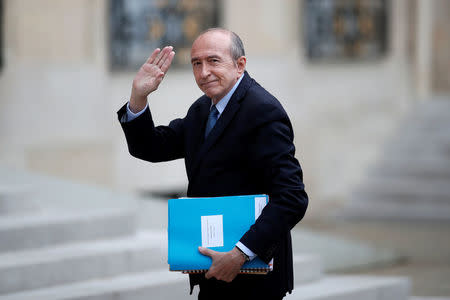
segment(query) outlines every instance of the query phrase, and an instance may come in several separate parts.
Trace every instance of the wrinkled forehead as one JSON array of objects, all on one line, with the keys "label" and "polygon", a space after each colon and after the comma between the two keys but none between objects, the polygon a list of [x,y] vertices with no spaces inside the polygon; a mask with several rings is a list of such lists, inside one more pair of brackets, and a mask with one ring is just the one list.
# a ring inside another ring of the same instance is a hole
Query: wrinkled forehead
[{"label": "wrinkled forehead", "polygon": [[191,49],[191,59],[204,56],[217,55],[231,55],[230,48],[231,39],[230,35],[226,32],[218,31],[210,31],[212,32],[207,32],[198,37],[194,42]]}]

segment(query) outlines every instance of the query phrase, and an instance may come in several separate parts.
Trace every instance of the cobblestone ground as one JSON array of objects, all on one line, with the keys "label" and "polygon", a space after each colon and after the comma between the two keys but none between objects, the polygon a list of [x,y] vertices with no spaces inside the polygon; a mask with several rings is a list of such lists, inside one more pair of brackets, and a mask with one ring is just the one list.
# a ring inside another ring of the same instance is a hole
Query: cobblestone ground
[{"label": "cobblestone ground", "polygon": [[304,227],[316,230],[320,232],[367,242],[376,247],[381,247],[393,249],[404,255],[405,259],[394,265],[377,267],[353,271],[347,271],[348,274],[360,274],[406,276],[412,280],[412,295],[416,296],[445,297],[450,297],[450,223],[436,222],[409,222],[389,221],[385,222],[365,221],[331,221],[305,220]]}]

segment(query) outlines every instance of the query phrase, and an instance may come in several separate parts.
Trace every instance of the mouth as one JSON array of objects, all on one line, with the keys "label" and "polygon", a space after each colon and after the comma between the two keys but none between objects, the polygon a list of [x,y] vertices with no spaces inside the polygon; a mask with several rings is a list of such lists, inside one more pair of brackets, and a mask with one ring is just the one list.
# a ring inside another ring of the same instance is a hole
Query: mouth
[{"label": "mouth", "polygon": [[209,86],[214,84],[218,81],[216,80],[211,80],[213,81],[209,81],[201,84],[203,88],[204,87],[209,87]]}]

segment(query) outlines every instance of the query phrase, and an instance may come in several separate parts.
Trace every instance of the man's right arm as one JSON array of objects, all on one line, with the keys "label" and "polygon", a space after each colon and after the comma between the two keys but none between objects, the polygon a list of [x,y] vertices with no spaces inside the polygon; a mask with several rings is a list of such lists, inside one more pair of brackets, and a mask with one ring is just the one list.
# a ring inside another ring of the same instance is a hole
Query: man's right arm
[{"label": "man's right arm", "polygon": [[165,46],[162,51],[159,48],[155,49],[148,59],[141,67],[133,80],[130,100],[127,104],[126,114],[122,114],[120,118],[120,123],[129,122],[141,115],[145,111],[148,106],[147,98],[149,94],[156,90],[163,79],[170,66],[175,54],[172,46]]},{"label": "man's right arm", "polygon": [[138,158],[152,162],[173,160],[182,157],[184,152],[183,145],[184,122],[180,119],[174,120],[167,126],[161,126],[155,127],[150,111],[148,107],[147,96],[158,88],[165,74],[168,70],[175,54],[172,47],[168,46],[161,50],[156,48],[151,55],[138,71],[133,81],[130,101],[118,111],[118,117],[125,134],[130,154]]}]

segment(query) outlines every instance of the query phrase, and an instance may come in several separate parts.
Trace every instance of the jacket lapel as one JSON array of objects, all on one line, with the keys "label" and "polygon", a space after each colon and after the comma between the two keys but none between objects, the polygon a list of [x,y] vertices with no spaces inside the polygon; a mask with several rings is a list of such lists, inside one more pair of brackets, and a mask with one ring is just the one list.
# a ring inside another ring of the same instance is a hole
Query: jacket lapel
[{"label": "jacket lapel", "polygon": [[[244,77],[236,90],[230,99],[225,109],[217,121],[215,125],[204,142],[198,149],[197,153],[194,160],[193,160],[191,176],[193,176],[197,170],[203,158],[207,153],[209,149],[213,146],[218,139],[223,133],[239,109],[240,107],[240,103],[244,98],[246,92],[250,86],[252,81],[252,80],[246,71]],[[205,121],[209,112],[209,105],[206,113]],[[202,136],[204,134],[204,130],[200,130]],[[206,122],[201,122],[202,124]],[[201,127],[204,129],[204,126]]]},{"label": "jacket lapel", "polygon": [[186,161],[187,173],[190,181],[191,179],[193,170],[195,166],[195,162],[197,159],[199,150],[203,143],[205,126],[205,121],[208,117],[209,112],[211,103],[211,100],[205,96],[205,100],[196,108],[194,119],[199,120],[191,123],[189,130],[187,133],[189,143],[186,144],[187,148],[187,154],[185,158]]}]

